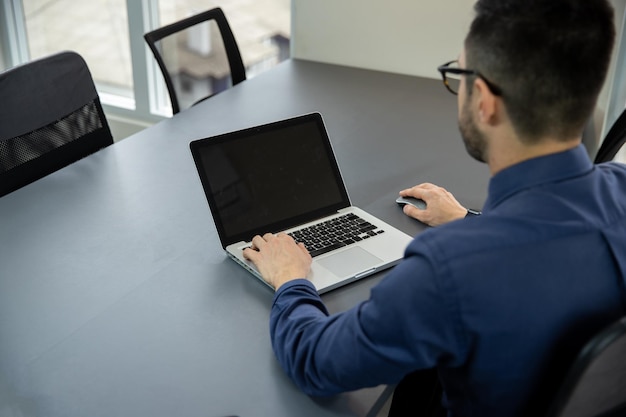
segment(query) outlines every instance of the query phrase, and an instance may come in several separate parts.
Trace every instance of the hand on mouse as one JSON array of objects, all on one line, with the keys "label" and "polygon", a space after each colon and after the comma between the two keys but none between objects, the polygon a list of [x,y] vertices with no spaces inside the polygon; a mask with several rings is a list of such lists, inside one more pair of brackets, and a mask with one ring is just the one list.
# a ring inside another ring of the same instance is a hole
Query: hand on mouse
[{"label": "hand on mouse", "polygon": [[283,284],[289,281],[296,279],[306,278],[310,270],[312,259],[308,251],[302,243],[296,243],[293,238],[284,233],[280,233],[276,235],[269,233],[262,236],[255,236],[252,241],[252,247],[244,250],[243,254],[246,259],[254,263],[265,281],[269,284],[276,290]]},{"label": "hand on mouse", "polygon": [[400,191],[400,195],[404,197],[412,197],[421,199],[426,202],[426,209],[420,210],[407,204],[402,208],[405,214],[426,224],[432,226],[436,226],[444,224],[454,220],[460,219],[465,217],[467,213],[467,209],[458,202],[450,192],[443,188],[430,183],[422,183],[411,188]]}]

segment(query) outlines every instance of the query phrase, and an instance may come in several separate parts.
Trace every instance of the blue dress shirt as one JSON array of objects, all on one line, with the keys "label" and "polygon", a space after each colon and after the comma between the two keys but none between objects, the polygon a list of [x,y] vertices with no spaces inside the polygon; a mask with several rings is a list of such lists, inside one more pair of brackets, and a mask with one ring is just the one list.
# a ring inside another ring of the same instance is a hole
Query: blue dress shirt
[{"label": "blue dress shirt", "polygon": [[271,336],[275,355],[287,373],[304,392],[318,397],[380,384],[395,384],[411,371],[436,367],[444,389],[444,400],[449,416],[521,416],[543,411],[582,345],[605,326],[626,313],[626,166],[614,163],[593,166],[582,145],[572,150],[529,160],[503,170],[491,179],[483,215],[457,221],[419,234],[407,248],[404,259],[371,291],[370,299],[343,313],[330,315],[312,285],[302,278],[285,284],[276,292],[270,318]]}]

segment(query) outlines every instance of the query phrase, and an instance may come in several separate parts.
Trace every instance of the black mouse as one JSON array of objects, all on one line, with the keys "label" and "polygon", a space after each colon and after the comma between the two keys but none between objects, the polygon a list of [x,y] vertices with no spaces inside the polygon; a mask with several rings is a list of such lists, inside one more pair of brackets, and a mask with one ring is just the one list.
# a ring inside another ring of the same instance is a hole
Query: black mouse
[{"label": "black mouse", "polygon": [[398,197],[395,202],[401,205],[410,205],[418,209],[422,210],[426,209],[426,204],[424,200],[412,197]]}]

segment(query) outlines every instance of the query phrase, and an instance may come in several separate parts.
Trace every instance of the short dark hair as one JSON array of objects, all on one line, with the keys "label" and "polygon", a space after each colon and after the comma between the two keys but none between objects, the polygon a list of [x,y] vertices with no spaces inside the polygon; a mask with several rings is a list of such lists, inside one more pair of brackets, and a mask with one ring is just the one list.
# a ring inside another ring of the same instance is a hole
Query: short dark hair
[{"label": "short dark hair", "polygon": [[[565,140],[580,135],[594,108],[608,70],[615,37],[612,7],[607,0],[478,0],[475,6],[476,14],[465,41],[466,67],[477,71],[502,89],[502,97],[513,126],[522,137],[531,142],[544,135],[552,135]],[[470,94],[472,83],[467,83]]]}]

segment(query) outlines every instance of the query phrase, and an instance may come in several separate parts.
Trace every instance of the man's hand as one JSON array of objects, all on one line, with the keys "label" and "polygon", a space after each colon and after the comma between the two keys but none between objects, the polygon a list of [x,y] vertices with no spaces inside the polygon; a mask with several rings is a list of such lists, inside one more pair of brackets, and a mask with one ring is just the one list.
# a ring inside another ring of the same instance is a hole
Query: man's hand
[{"label": "man's hand", "polygon": [[467,213],[467,209],[458,202],[451,193],[441,187],[428,183],[422,183],[411,188],[400,191],[400,195],[404,197],[413,197],[421,199],[425,201],[427,205],[426,209],[422,210],[416,208],[406,204],[403,209],[405,214],[426,224],[432,226],[438,226],[465,217]]},{"label": "man's hand", "polygon": [[295,279],[306,278],[310,270],[312,259],[308,251],[302,243],[296,244],[293,238],[286,234],[282,233],[276,235],[269,233],[262,236],[255,236],[252,241],[252,247],[244,250],[243,254],[246,259],[254,263],[261,274],[264,280],[277,290],[282,284]]}]

